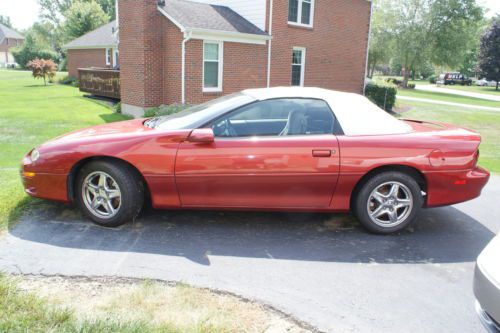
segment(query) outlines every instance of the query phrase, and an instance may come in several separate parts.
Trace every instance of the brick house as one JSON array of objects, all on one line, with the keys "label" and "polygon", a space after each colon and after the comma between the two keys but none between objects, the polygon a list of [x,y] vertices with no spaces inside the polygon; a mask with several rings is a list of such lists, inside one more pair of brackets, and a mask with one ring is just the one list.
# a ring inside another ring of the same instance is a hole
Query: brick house
[{"label": "brick house", "polygon": [[12,64],[16,62],[13,56],[10,51],[13,48],[19,46],[23,43],[25,38],[20,34],[12,29],[4,25],[0,24],[0,67],[4,67],[8,64]]},{"label": "brick house", "polygon": [[68,74],[74,77],[78,77],[78,68],[87,68],[91,67],[108,68],[115,68],[119,67],[119,62],[118,43],[116,29],[116,20],[109,23],[74,40],[63,46],[64,49],[67,50],[67,58]]},{"label": "brick house", "polygon": [[163,104],[182,103],[195,104],[247,88],[299,85],[321,87],[359,93],[363,91],[367,57],[367,52],[371,11],[371,2],[367,0],[201,0],[194,1],[175,0],[118,0],[119,42],[122,107],[123,112],[141,117],[145,109]]}]

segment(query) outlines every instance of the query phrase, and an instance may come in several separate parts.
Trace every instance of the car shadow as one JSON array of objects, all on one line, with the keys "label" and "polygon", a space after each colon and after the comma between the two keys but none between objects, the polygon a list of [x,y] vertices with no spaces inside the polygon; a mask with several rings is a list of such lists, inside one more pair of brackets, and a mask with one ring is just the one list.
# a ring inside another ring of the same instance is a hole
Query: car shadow
[{"label": "car shadow", "polygon": [[474,219],[453,207],[436,208],[423,210],[416,224],[408,230],[395,235],[385,236],[369,234],[350,215],[340,214],[315,214],[248,212],[192,211],[158,211],[147,208],[135,222],[113,229],[96,226],[83,217],[77,209],[63,205],[36,201],[18,224],[9,228],[11,236],[30,241],[66,248],[88,249],[100,251],[114,251],[144,253],[172,256],[181,256],[203,265],[210,265],[209,256],[231,256],[238,257],[331,262],[400,264],[405,263],[438,263],[473,262],[479,253],[494,236],[492,232]]}]

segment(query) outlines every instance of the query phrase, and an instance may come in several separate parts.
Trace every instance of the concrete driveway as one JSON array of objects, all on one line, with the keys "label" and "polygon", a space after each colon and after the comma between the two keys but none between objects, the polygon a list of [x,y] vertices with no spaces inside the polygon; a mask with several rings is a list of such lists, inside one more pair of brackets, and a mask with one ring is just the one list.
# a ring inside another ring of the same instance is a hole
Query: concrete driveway
[{"label": "concrete driveway", "polygon": [[193,285],[225,290],[269,304],[326,332],[483,332],[474,312],[471,284],[474,262],[478,254],[500,228],[500,204],[500,178],[494,176],[480,199],[458,206],[425,210],[414,229],[395,236],[377,236],[369,234],[355,224],[351,218],[343,215],[257,213],[181,212],[148,212],[135,224],[116,229],[101,228],[84,221],[74,211],[55,204],[48,210],[34,209],[14,228],[0,240],[0,269],[11,273],[55,275],[120,276],[182,281]]}]

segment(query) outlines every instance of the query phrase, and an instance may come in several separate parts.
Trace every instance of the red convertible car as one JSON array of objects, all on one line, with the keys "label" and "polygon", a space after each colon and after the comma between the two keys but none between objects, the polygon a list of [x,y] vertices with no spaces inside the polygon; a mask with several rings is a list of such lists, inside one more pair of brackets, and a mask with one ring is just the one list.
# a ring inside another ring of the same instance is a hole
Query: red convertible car
[{"label": "red convertible car", "polygon": [[271,88],[247,90],[192,107],[174,115],[106,124],[69,133],[39,146],[24,157],[21,171],[25,189],[29,195],[45,199],[77,203],[89,218],[100,225],[115,226],[134,220],[141,210],[144,200],[150,200],[155,209],[217,209],[344,212],[351,210],[369,231],[386,234],[399,231],[413,222],[421,208],[449,205],[478,197],[489,178],[489,172],[476,165],[479,155],[480,135],[469,130],[438,123],[396,119],[373,104],[363,96],[315,88]]}]

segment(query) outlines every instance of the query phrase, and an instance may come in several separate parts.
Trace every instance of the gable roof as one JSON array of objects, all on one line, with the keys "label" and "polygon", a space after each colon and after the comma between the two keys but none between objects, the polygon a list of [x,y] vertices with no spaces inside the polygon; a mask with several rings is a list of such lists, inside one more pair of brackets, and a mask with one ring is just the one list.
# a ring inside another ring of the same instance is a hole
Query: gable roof
[{"label": "gable roof", "polygon": [[98,48],[117,47],[118,41],[115,33],[116,27],[116,21],[113,21],[100,27],[68,43],[63,46],[64,49],[77,49],[94,48]]},{"label": "gable roof", "polygon": [[16,31],[2,24],[0,24],[0,41],[4,39],[4,38],[21,39],[25,40],[24,36],[23,36]]},{"label": "gable roof", "polygon": [[158,8],[181,29],[192,30],[210,30],[231,33],[249,34],[254,35],[268,36],[268,34],[260,29],[233,10],[225,6],[216,5],[180,0],[165,0],[163,5]]}]

